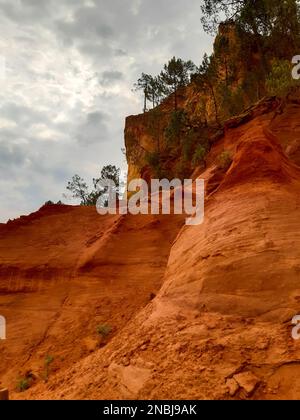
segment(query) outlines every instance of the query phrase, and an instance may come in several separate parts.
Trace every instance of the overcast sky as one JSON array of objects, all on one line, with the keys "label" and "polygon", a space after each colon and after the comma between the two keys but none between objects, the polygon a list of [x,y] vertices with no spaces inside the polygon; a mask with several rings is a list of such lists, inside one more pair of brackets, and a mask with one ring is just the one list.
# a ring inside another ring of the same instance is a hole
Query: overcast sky
[{"label": "overcast sky", "polygon": [[186,59],[191,59],[198,65],[205,51],[210,52],[213,40],[203,32],[200,21],[200,0],[0,0],[0,25],[1,29],[0,50],[0,222],[37,210],[47,200],[60,201],[68,180],[77,173],[89,181],[98,174],[103,165],[111,163],[125,168],[124,157],[122,156],[124,121],[127,115],[140,113],[143,105],[140,96],[131,91],[133,84],[142,72],[157,74],[165,63],[174,55]]}]

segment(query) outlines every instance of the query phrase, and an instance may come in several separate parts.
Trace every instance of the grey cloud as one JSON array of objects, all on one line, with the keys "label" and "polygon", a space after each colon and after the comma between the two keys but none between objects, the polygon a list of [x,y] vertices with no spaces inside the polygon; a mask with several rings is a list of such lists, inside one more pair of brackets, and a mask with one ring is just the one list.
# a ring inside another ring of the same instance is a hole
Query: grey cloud
[{"label": "grey cloud", "polygon": [[99,8],[89,7],[81,7],[74,12],[72,22],[63,19],[57,20],[56,27],[66,42],[74,42],[75,39],[81,41],[79,40],[87,39],[93,42],[95,41],[111,39],[114,34],[113,28],[108,23],[104,13]]},{"label": "grey cloud", "polygon": [[[49,119],[46,114],[35,109],[33,109],[28,106],[22,105],[12,102],[8,102],[3,104],[0,108],[1,115],[2,119],[4,117],[11,121],[17,123],[20,127],[20,125],[25,126],[23,125],[29,126],[34,123],[41,122],[48,123]],[[1,137],[1,130],[0,135]]]},{"label": "grey cloud", "polygon": [[101,75],[100,79],[100,83],[104,85],[109,85],[114,83],[115,82],[122,80],[124,76],[122,72],[116,70],[112,70],[110,71],[104,71]]},{"label": "grey cloud", "polygon": [[[20,146],[13,144],[8,143],[0,142],[0,170],[2,171],[6,171],[12,167],[12,166],[16,166],[19,167],[24,163],[25,159],[24,152]],[[4,176],[4,172],[0,172],[3,174]]]},{"label": "grey cloud", "polygon": [[79,131],[78,138],[79,143],[86,145],[107,140],[108,132],[107,124],[108,116],[102,112],[97,111],[87,114],[86,121],[79,127]]}]

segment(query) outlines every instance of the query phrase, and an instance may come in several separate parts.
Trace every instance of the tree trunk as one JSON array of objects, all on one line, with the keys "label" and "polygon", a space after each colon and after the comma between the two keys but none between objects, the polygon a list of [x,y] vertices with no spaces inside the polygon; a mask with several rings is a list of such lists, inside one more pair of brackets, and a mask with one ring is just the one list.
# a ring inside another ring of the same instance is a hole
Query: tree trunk
[{"label": "tree trunk", "polygon": [[144,92],[144,113],[146,113],[147,107],[147,102],[146,89]]},{"label": "tree trunk", "polygon": [[174,92],[174,101],[175,111],[177,111],[178,104],[177,103],[177,86]]}]

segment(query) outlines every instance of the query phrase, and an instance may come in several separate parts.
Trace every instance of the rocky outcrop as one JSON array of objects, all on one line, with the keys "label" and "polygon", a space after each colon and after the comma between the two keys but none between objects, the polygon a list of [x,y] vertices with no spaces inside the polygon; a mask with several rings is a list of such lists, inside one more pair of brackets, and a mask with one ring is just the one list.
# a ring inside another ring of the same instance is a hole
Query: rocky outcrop
[{"label": "rocky outcrop", "polygon": [[[230,117],[237,114],[260,99],[265,94],[264,73],[261,68],[262,56],[256,49],[251,34],[242,34],[233,23],[225,23],[220,25],[218,33],[214,43],[215,77],[213,89],[199,87],[195,77],[192,83],[178,91],[178,113],[183,112],[186,120],[183,132],[176,135],[172,145],[168,139],[167,130],[174,114],[174,100],[172,95],[163,101],[161,105],[150,111],[140,115],[127,117],[125,127],[125,142],[128,167],[128,182],[133,179],[142,178],[148,181],[152,178],[176,178],[191,177],[194,171],[199,172],[204,163],[192,164],[193,154],[198,145],[204,144],[208,150],[223,130],[223,126],[230,126],[232,122]],[[160,160],[159,171],[150,161],[149,156],[155,154]],[[249,110],[239,117],[244,123],[246,118],[250,116]]]}]

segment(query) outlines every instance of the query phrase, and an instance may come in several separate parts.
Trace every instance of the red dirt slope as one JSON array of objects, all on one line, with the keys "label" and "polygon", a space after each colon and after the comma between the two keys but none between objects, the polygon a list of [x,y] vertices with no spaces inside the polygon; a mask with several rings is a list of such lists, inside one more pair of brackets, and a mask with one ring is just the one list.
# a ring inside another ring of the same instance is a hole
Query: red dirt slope
[{"label": "red dirt slope", "polygon": [[151,300],[151,295],[159,290],[172,241],[181,223],[178,217],[173,219],[173,224],[163,224],[163,217],[145,217],[99,216],[94,208],[49,206],[28,217],[1,227],[0,250],[1,259],[0,280],[0,313],[7,318],[7,341],[0,341],[0,373],[1,385],[9,387],[13,393],[18,379],[25,377],[28,372],[34,375],[36,383],[40,381],[45,369],[45,356],[50,355],[54,357],[51,371],[61,370],[100,347],[96,327],[107,324],[113,329],[111,336],[117,333],[131,319],[134,314]]}]

